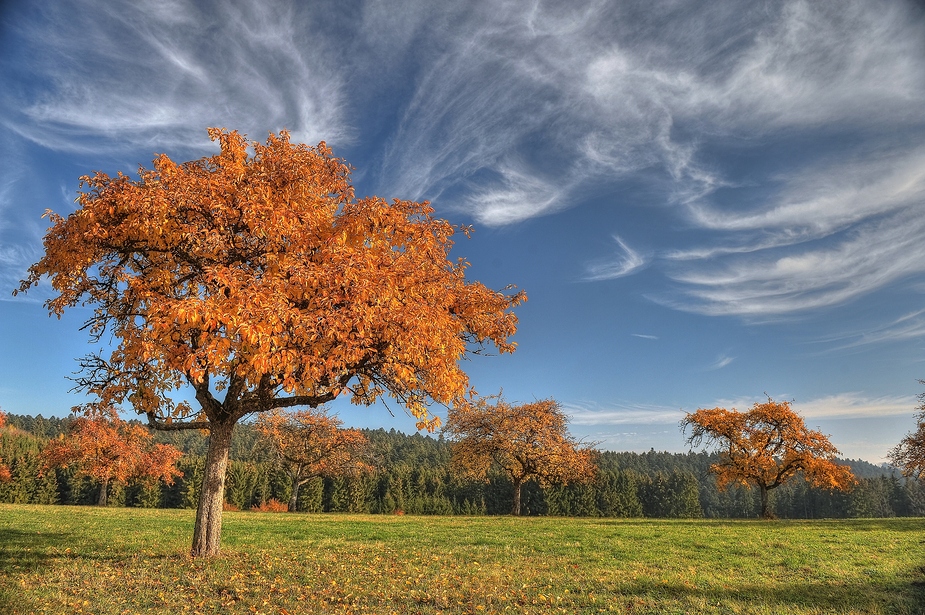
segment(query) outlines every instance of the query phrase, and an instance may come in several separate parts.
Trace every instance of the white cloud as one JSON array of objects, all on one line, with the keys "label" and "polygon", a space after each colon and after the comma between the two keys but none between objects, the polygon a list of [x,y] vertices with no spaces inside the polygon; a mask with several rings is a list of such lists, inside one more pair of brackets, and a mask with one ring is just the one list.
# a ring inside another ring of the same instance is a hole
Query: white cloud
[{"label": "white cloud", "polygon": [[871,217],[905,210],[925,203],[925,147],[908,150],[898,149],[888,156],[876,155],[861,161],[850,161],[798,174],[789,180],[781,195],[756,212],[723,212],[700,203],[690,206],[691,215],[698,225],[709,229],[731,231],[764,230],[776,234],[778,245],[788,245],[794,242],[831,234]]},{"label": "white cloud", "polygon": [[514,223],[561,208],[563,204],[563,189],[536,176],[526,173],[515,167],[503,164],[498,170],[501,177],[500,181],[491,183],[478,188],[468,199],[469,205],[478,221],[490,226],[498,226]]},{"label": "white cloud", "polygon": [[[360,135],[352,114],[372,110],[362,129],[374,131],[399,118],[367,176],[376,190],[394,197],[433,200],[438,207],[464,209],[480,224],[499,227],[558,212],[589,196],[599,184],[620,182],[644,171],[658,202],[686,215],[692,230],[710,232],[654,255],[677,285],[678,293],[660,298],[667,305],[704,313],[766,317],[845,302],[922,270],[925,255],[901,225],[917,230],[925,192],[925,150],[907,146],[922,129],[921,102],[925,96],[925,27],[912,4],[859,0],[834,5],[793,0],[746,11],[734,1],[691,6],[599,1],[530,4],[481,1],[447,5],[414,2],[396,6],[373,0],[361,4],[359,21],[339,20],[309,4],[244,1],[211,4],[107,2],[55,3],[23,35],[35,52],[22,69],[37,77],[38,89],[26,99],[3,93],[7,128],[51,149],[90,152],[135,148],[148,152],[209,145],[203,128],[212,124],[240,129],[256,139],[285,126],[302,142],[354,143]],[[761,188],[750,203],[721,204],[719,190],[732,187],[732,164],[709,154],[731,142],[756,149],[766,140],[817,134],[847,145],[806,169],[802,160],[752,178]],[[650,262],[618,237],[619,257],[589,263],[589,280],[604,280],[627,275]]]},{"label": "white cloud", "polygon": [[632,249],[618,236],[614,234],[613,238],[620,249],[616,256],[608,260],[604,260],[587,265],[588,274],[585,279],[591,281],[614,279],[632,274],[646,265],[647,261],[640,253]]},{"label": "white cloud", "polygon": [[793,409],[806,419],[863,418],[869,418],[902,415],[912,416],[918,403],[914,396],[899,396],[867,397],[857,392],[848,392],[793,404]]},{"label": "white cloud", "polygon": [[[590,107],[588,123],[593,128],[581,143],[581,152],[591,166],[620,175],[646,168],[662,168],[667,176],[666,200],[684,206],[693,228],[710,232],[706,239],[654,255],[678,286],[674,295],[651,295],[663,304],[687,311],[767,318],[843,303],[923,271],[925,251],[913,238],[924,229],[920,212],[925,202],[925,150],[909,145],[902,127],[921,132],[921,114],[913,111],[925,97],[925,31],[922,20],[906,13],[910,7],[894,3],[851,3],[835,8],[820,3],[790,2],[761,22],[749,22],[747,17],[715,19],[715,36],[730,35],[725,44],[697,31],[697,16],[679,33],[675,22],[644,44],[617,41],[586,60],[582,85]],[[865,150],[851,142],[846,149],[822,151],[811,165],[757,179],[748,199],[720,206],[711,203],[722,188],[734,188],[720,162],[705,163],[702,144],[732,139],[747,147],[767,137],[779,138],[819,130],[820,143],[864,134]],[[730,10],[730,4],[716,3],[716,11]],[[731,36],[733,23],[740,25],[740,36]]]},{"label": "white cloud", "polygon": [[888,343],[925,337],[925,310],[917,310],[902,315],[887,322],[879,325],[871,325],[868,329],[859,331],[847,331],[835,336],[818,340],[822,343],[832,345],[825,352],[837,352],[852,348],[873,344]]},{"label": "white cloud", "polygon": [[656,299],[680,309],[715,315],[726,314],[754,317],[780,315],[843,303],[872,292],[904,277],[925,272],[925,250],[921,238],[925,232],[925,220],[916,208],[911,206],[895,216],[875,217],[838,237],[783,252],[770,250],[717,263],[705,263],[672,274],[673,279],[681,284],[686,298],[676,299],[661,297]]},{"label": "white cloud", "polygon": [[666,424],[671,423],[678,424],[683,417],[683,412],[676,408],[643,404],[617,404],[605,407],[595,404],[576,402],[563,403],[563,409],[570,418],[571,425],[589,426],[595,425],[650,424]]},{"label": "white cloud", "polygon": [[727,366],[732,363],[735,359],[735,357],[721,356],[715,361],[706,368],[707,371],[713,371],[721,369]]},{"label": "white cloud", "polygon": [[57,3],[46,11],[47,21],[34,23],[26,34],[37,50],[28,69],[45,79],[46,89],[31,99],[9,104],[20,111],[5,118],[7,127],[50,149],[100,153],[104,149],[140,147],[159,151],[180,146],[208,147],[207,126],[221,126],[248,132],[251,138],[263,139],[267,132],[288,128],[299,141],[344,140],[351,134],[343,118],[343,84],[337,68],[336,50],[325,36],[313,36],[311,21],[295,10],[294,5],[239,2],[210,6],[179,3],[91,2],[82,4]]},{"label": "white cloud", "polygon": [[[812,420],[856,418],[871,418],[906,415],[912,416],[919,404],[914,396],[889,396],[871,397],[859,392],[846,392],[793,403],[792,408],[807,421]],[[594,403],[564,402],[563,407],[572,425],[587,427],[632,424],[670,424],[679,425],[686,411],[694,411],[655,405],[622,403],[606,406]],[[731,410],[746,411],[756,402],[764,402],[767,398],[740,398],[736,399],[718,399],[699,407],[723,407]],[[786,399],[786,394],[773,399]]]}]

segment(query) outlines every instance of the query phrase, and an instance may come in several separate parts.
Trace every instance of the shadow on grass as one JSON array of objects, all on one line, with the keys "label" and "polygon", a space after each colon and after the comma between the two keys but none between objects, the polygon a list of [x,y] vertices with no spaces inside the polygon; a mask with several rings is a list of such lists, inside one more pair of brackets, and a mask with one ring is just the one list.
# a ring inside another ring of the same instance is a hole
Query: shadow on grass
[{"label": "shadow on grass", "polygon": [[925,613],[925,565],[913,571],[910,582],[858,583],[789,583],[776,586],[764,585],[740,585],[726,589],[714,588],[704,589],[678,584],[643,581],[637,583],[621,584],[620,591],[625,597],[648,598],[668,598],[695,603],[704,601],[711,605],[730,605],[734,603],[766,606],[773,612],[788,612],[791,607],[809,608],[829,612],[842,612],[916,614]]},{"label": "shadow on grass", "polygon": [[17,574],[38,572],[46,568],[54,557],[53,550],[66,548],[71,534],[59,532],[29,532],[12,529],[0,529],[0,613],[13,613],[15,608],[22,607],[15,585]]},{"label": "shadow on grass", "polygon": [[71,534],[59,532],[29,532],[12,529],[0,529],[0,574],[6,576],[22,572],[32,572],[42,568],[48,561],[54,557],[51,553],[52,549],[60,548],[65,549],[69,543]]},{"label": "shadow on grass", "polygon": [[[106,538],[102,536],[80,536],[71,532],[26,531],[0,527],[0,614],[32,612],[28,605],[23,603],[17,584],[21,574],[42,575],[57,563],[67,559],[87,561],[129,562],[134,557],[138,557],[138,553],[129,549],[114,550],[104,549],[101,542]],[[165,560],[177,556],[168,554],[150,554],[143,557],[147,560]]]}]

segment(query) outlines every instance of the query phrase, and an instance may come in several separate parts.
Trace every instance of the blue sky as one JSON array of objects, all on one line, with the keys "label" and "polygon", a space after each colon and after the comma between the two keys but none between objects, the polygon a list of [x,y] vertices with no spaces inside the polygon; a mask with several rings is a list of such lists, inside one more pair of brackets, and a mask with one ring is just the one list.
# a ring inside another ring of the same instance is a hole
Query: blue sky
[{"label": "blue sky", "polygon": [[[765,396],[790,400],[811,426],[824,430],[847,457],[880,461],[912,426],[925,366],[925,14],[919,2],[862,0],[838,2],[478,2],[159,2],[64,0],[52,3],[6,2],[0,14],[0,253],[0,407],[12,413],[63,415],[81,399],[68,392],[76,358],[89,351],[79,309],[58,322],[42,309],[47,287],[13,298],[10,292],[41,253],[45,209],[72,212],[79,176],[93,170],[134,172],[160,152],[182,161],[213,153],[206,126],[234,128],[257,140],[286,127],[299,142],[326,141],[352,165],[358,194],[432,201],[439,216],[476,227],[474,237],[456,244],[455,255],[471,260],[470,276],[498,289],[512,283],[527,291],[514,356],[477,357],[467,364],[474,386],[485,395],[502,389],[510,402],[555,397],[572,416],[572,431],[611,450],[686,450],[678,425],[684,411],[719,405],[742,409]],[[406,416],[336,403],[335,408],[347,425],[414,428]]]}]

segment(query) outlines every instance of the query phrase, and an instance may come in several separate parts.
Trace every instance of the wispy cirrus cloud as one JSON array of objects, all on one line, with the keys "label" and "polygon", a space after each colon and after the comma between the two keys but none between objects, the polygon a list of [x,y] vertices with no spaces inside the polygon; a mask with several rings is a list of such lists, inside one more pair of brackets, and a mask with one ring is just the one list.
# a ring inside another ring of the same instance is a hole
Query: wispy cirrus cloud
[{"label": "wispy cirrus cloud", "polygon": [[[587,202],[602,184],[614,189],[629,180],[648,182],[659,220],[691,229],[685,243],[656,248],[644,257],[672,279],[675,290],[657,296],[666,305],[697,312],[763,318],[845,302],[921,270],[922,252],[910,244],[901,226],[913,224],[923,202],[925,151],[916,145],[925,129],[920,110],[925,94],[925,16],[913,3],[855,0],[834,5],[804,1],[741,3],[734,0],[677,5],[610,1],[507,3],[479,0],[456,4],[358,2],[350,20],[326,4],[229,2],[147,4],[91,1],[43,6],[42,17],[17,36],[29,43],[16,70],[41,77],[33,88],[2,93],[6,128],[53,150],[90,152],[137,148],[147,152],[208,145],[203,127],[214,124],[245,130],[255,139],[286,126],[303,142],[362,143],[365,131],[383,131],[385,144],[368,156],[372,189],[398,198],[433,199],[440,208],[461,210],[487,226],[511,225]],[[642,256],[622,237],[616,254],[588,263],[588,279],[602,281],[639,271]],[[754,156],[771,142],[791,150],[742,179],[735,160],[714,153],[730,145]],[[895,241],[914,252],[883,248],[862,260],[863,247]],[[745,183],[755,186],[746,198],[724,197]],[[806,138],[820,151],[805,154]]]},{"label": "wispy cirrus cloud", "polygon": [[672,273],[672,278],[683,286],[682,299],[656,298],[679,309],[717,315],[735,315],[759,318],[796,313],[814,308],[826,307],[850,301],[911,275],[925,273],[925,250],[919,241],[925,229],[925,222],[917,208],[911,207],[893,216],[876,217],[823,242],[796,246],[786,251],[770,249],[741,258],[732,258],[719,263],[711,262]]},{"label": "wispy cirrus cloud", "polygon": [[735,359],[735,357],[721,356],[715,361],[705,368],[708,371],[713,371],[721,369],[727,366],[732,363]]},{"label": "wispy cirrus cloud", "polygon": [[570,418],[570,424],[583,426],[598,425],[653,424],[678,424],[683,417],[683,412],[677,408],[671,408],[663,406],[642,404],[617,404],[606,406],[594,403],[568,402],[563,404],[563,409]]},{"label": "wispy cirrus cloud", "polygon": [[7,115],[5,127],[51,149],[84,152],[140,147],[162,151],[172,147],[207,146],[205,127],[218,125],[249,132],[252,138],[262,138],[267,131],[288,128],[297,139],[312,143],[322,139],[334,141],[346,139],[351,133],[343,116],[343,78],[333,61],[338,51],[327,36],[313,36],[313,20],[294,4],[246,2],[210,3],[161,2],[152,4],[129,2],[62,2],[42,7],[43,20],[29,22],[29,30],[18,33],[31,44],[21,69],[42,76],[44,82],[23,100],[9,101],[12,92],[7,91],[7,107],[18,111]]},{"label": "wispy cirrus cloud", "polygon": [[895,396],[869,397],[857,392],[848,392],[815,399],[800,403],[794,406],[805,419],[852,418],[879,417],[902,415],[913,415],[917,404],[915,396]]},{"label": "wispy cirrus cloud", "polygon": [[[659,178],[662,203],[685,214],[688,225],[709,235],[653,254],[677,290],[659,299],[666,305],[694,312],[764,318],[846,302],[920,271],[923,253],[910,245],[903,229],[923,202],[923,151],[903,131],[923,132],[923,122],[914,109],[925,96],[925,27],[919,9],[899,3],[854,2],[838,7],[795,1],[764,4],[762,11],[743,11],[733,2],[667,10],[652,8],[649,19],[639,19],[638,5],[591,1],[569,9],[537,3],[532,11],[505,5],[494,7],[492,21],[483,23],[485,4],[457,16],[459,28],[441,31],[440,52],[425,69],[388,150],[381,174],[385,184],[414,198],[430,198],[468,210],[480,223],[497,226],[557,212],[575,204],[590,185],[650,173]],[[766,140],[786,140],[817,133],[820,152],[794,165],[777,164],[748,179],[755,186],[747,200],[719,205],[724,191],[737,189],[733,162],[709,155],[711,148],[731,143],[758,151]],[[601,281],[638,271],[641,257],[621,239],[615,256],[589,262],[587,279]]]},{"label": "wispy cirrus cloud", "polygon": [[595,281],[613,279],[630,275],[646,265],[647,259],[637,251],[629,247],[621,237],[614,235],[613,239],[619,248],[618,255],[612,258],[589,264],[587,268],[588,273],[585,279],[589,281]]},{"label": "wispy cirrus cloud", "polygon": [[[806,420],[869,418],[907,415],[912,416],[918,403],[914,396],[868,396],[861,392],[846,392],[805,400],[797,400],[793,405],[793,409]],[[572,425],[585,427],[636,424],[669,424],[678,425],[689,410],[655,405],[617,403],[607,406],[597,403],[575,402],[564,402],[563,407]],[[754,403],[767,401],[767,398],[739,398],[735,399],[716,399],[700,407],[718,407],[747,411]],[[786,399],[787,395],[780,395],[773,399]]]},{"label": "wispy cirrus cloud", "polygon": [[[743,24],[742,36],[729,40],[729,53],[713,47],[714,71],[702,60],[708,54],[693,52],[685,62],[666,50],[640,59],[643,48],[617,45],[588,66],[587,91],[603,110],[614,109],[614,125],[636,126],[638,132],[594,133],[585,142],[587,159],[621,173],[636,161],[662,166],[672,179],[668,199],[687,208],[693,227],[711,232],[709,241],[656,254],[657,260],[684,260],[686,267],[665,266],[666,272],[678,285],[675,297],[661,302],[687,311],[763,318],[846,302],[910,275],[921,273],[925,250],[911,244],[911,236],[922,231],[920,211],[925,202],[922,150],[905,139],[883,139],[875,134],[899,125],[922,133],[923,121],[911,110],[925,94],[925,71],[917,60],[925,51],[922,15],[904,13],[909,7],[853,3],[843,15],[809,3],[791,2],[765,25]],[[699,155],[700,145],[734,137],[757,143],[772,131],[819,131],[821,143],[838,134],[865,134],[873,145],[821,152],[821,160],[838,160],[804,171],[804,165],[760,178],[767,188],[746,201],[720,207],[709,204],[723,188],[735,188],[720,162],[707,165]]]},{"label": "wispy cirrus cloud", "polygon": [[889,343],[914,339],[925,337],[925,310],[915,310],[901,315],[885,322],[872,324],[861,330],[850,330],[841,332],[837,335],[822,338],[816,341],[827,347],[818,354],[823,354],[871,345]]}]

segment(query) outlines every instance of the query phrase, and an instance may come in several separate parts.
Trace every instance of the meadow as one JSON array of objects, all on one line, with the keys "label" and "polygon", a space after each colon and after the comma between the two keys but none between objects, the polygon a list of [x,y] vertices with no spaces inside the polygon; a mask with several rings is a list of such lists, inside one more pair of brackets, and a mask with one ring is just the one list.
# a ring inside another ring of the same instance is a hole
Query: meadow
[{"label": "meadow", "polygon": [[45,614],[224,613],[288,615],[303,613],[467,613],[796,614],[912,614],[925,612],[925,519],[762,521],[393,516],[225,512],[222,555],[209,561],[188,558],[195,511],[1,504],[0,509],[0,613]]}]

